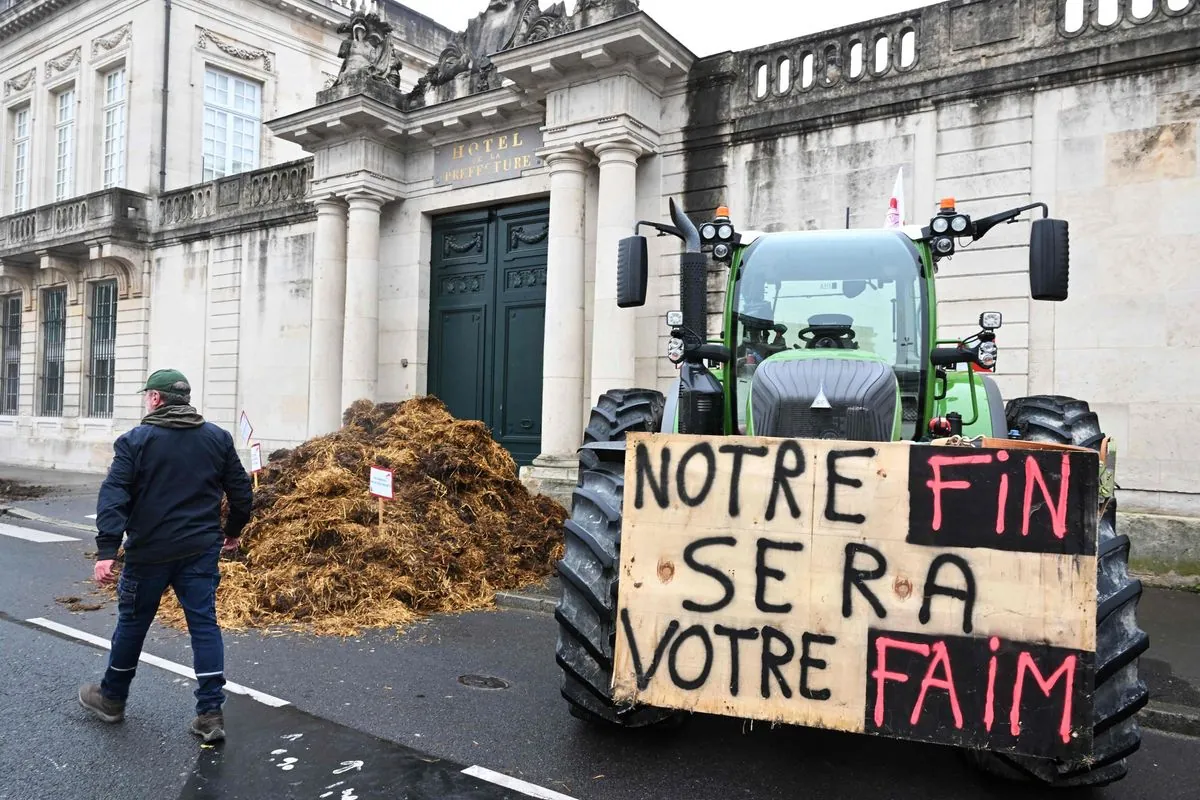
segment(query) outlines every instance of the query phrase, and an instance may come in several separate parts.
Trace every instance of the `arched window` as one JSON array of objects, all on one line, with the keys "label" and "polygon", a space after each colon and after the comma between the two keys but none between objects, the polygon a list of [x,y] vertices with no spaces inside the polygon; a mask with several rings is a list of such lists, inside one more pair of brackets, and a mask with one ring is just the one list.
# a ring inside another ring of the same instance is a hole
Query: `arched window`
[{"label": "arched window", "polygon": [[802,88],[807,89],[812,87],[815,79],[815,57],[813,53],[806,53],[802,59]]},{"label": "arched window", "polygon": [[1097,14],[1097,22],[1101,25],[1107,26],[1115,24],[1119,19],[1119,0],[1099,0]]},{"label": "arched window", "polygon": [[755,90],[755,99],[761,99],[766,96],[768,89],[768,72],[766,63],[761,63],[756,67]]},{"label": "arched window", "polygon": [[915,63],[916,57],[916,38],[915,31],[909,29],[902,34],[900,47],[901,55],[900,67],[905,69],[909,68]]},{"label": "arched window", "polygon": [[1131,7],[1131,13],[1134,20],[1139,21],[1146,19],[1154,12],[1156,7],[1155,0],[1132,0]]},{"label": "arched window", "polygon": [[1084,14],[1084,0],[1066,0],[1064,14],[1065,30],[1069,33],[1073,33],[1082,29],[1085,23]]},{"label": "arched window", "polygon": [[857,79],[862,76],[864,69],[864,47],[862,43],[856,41],[851,45],[850,52],[850,76]]},{"label": "arched window", "polygon": [[881,35],[875,41],[874,49],[875,67],[875,72],[881,74],[887,71],[889,64],[890,53],[889,52],[889,38],[885,35]]},{"label": "arched window", "polygon": [[777,63],[777,76],[776,91],[781,94],[786,93],[791,87],[792,82],[791,71],[791,61],[789,57],[783,56]]}]

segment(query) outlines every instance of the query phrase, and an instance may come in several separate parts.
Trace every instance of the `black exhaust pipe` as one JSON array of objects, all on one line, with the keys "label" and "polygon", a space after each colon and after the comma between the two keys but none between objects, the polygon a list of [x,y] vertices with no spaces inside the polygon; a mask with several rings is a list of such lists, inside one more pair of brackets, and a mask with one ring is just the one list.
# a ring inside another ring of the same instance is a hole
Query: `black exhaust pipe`
[{"label": "black exhaust pipe", "polygon": [[700,250],[700,239],[698,230],[692,222],[676,205],[673,198],[669,198],[669,207],[672,220],[677,229],[684,235],[684,250],[680,258],[680,309],[683,319],[683,328],[703,341],[707,336],[707,258]]}]

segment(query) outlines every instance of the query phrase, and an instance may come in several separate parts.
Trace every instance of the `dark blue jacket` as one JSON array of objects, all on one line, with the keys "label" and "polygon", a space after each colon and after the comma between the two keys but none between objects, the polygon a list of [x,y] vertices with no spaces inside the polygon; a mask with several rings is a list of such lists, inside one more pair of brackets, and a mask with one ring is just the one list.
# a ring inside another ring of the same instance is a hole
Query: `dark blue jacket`
[{"label": "dark blue jacket", "polygon": [[[165,427],[143,423],[124,434],[114,442],[114,459],[99,494],[97,509],[97,560],[114,559],[125,533],[125,559],[127,563],[156,563],[195,556],[211,548],[225,536],[238,537],[251,516],[252,489],[250,480],[238,457],[231,434],[208,421],[193,427]],[[229,508],[225,531],[220,526],[220,507],[223,494],[228,496]]]}]

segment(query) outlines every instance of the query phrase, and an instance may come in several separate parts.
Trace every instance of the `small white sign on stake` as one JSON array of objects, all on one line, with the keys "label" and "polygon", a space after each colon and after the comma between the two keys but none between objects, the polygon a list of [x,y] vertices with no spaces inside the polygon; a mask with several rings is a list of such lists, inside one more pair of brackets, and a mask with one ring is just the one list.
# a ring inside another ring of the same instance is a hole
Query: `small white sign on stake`
[{"label": "small white sign on stake", "polygon": [[263,469],[263,460],[262,456],[261,443],[254,443],[250,449],[251,473],[257,473]]},{"label": "small white sign on stake", "polygon": [[243,410],[240,417],[239,428],[242,441],[244,445],[249,445],[253,432],[253,428],[245,411]]},{"label": "small white sign on stake", "polygon": [[384,501],[394,499],[393,488],[393,470],[373,465],[370,470],[369,487],[370,493],[378,498],[378,508],[379,524],[382,529],[384,522]]},{"label": "small white sign on stake", "polygon": [[394,499],[393,488],[393,471],[389,469],[376,466],[372,466],[370,472],[370,478],[369,489],[371,494],[382,499],[390,500]]}]

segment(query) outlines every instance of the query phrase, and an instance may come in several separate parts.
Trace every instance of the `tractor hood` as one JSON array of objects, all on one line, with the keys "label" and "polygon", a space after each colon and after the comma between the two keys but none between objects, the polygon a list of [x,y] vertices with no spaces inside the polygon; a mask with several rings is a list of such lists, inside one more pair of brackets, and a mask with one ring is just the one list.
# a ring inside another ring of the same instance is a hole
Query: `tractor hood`
[{"label": "tractor hood", "polygon": [[901,423],[899,385],[893,369],[887,361],[871,353],[845,350],[791,350],[768,357],[756,369],[751,385],[748,433],[759,436],[795,438],[846,439],[865,441],[889,441],[898,437]]}]

